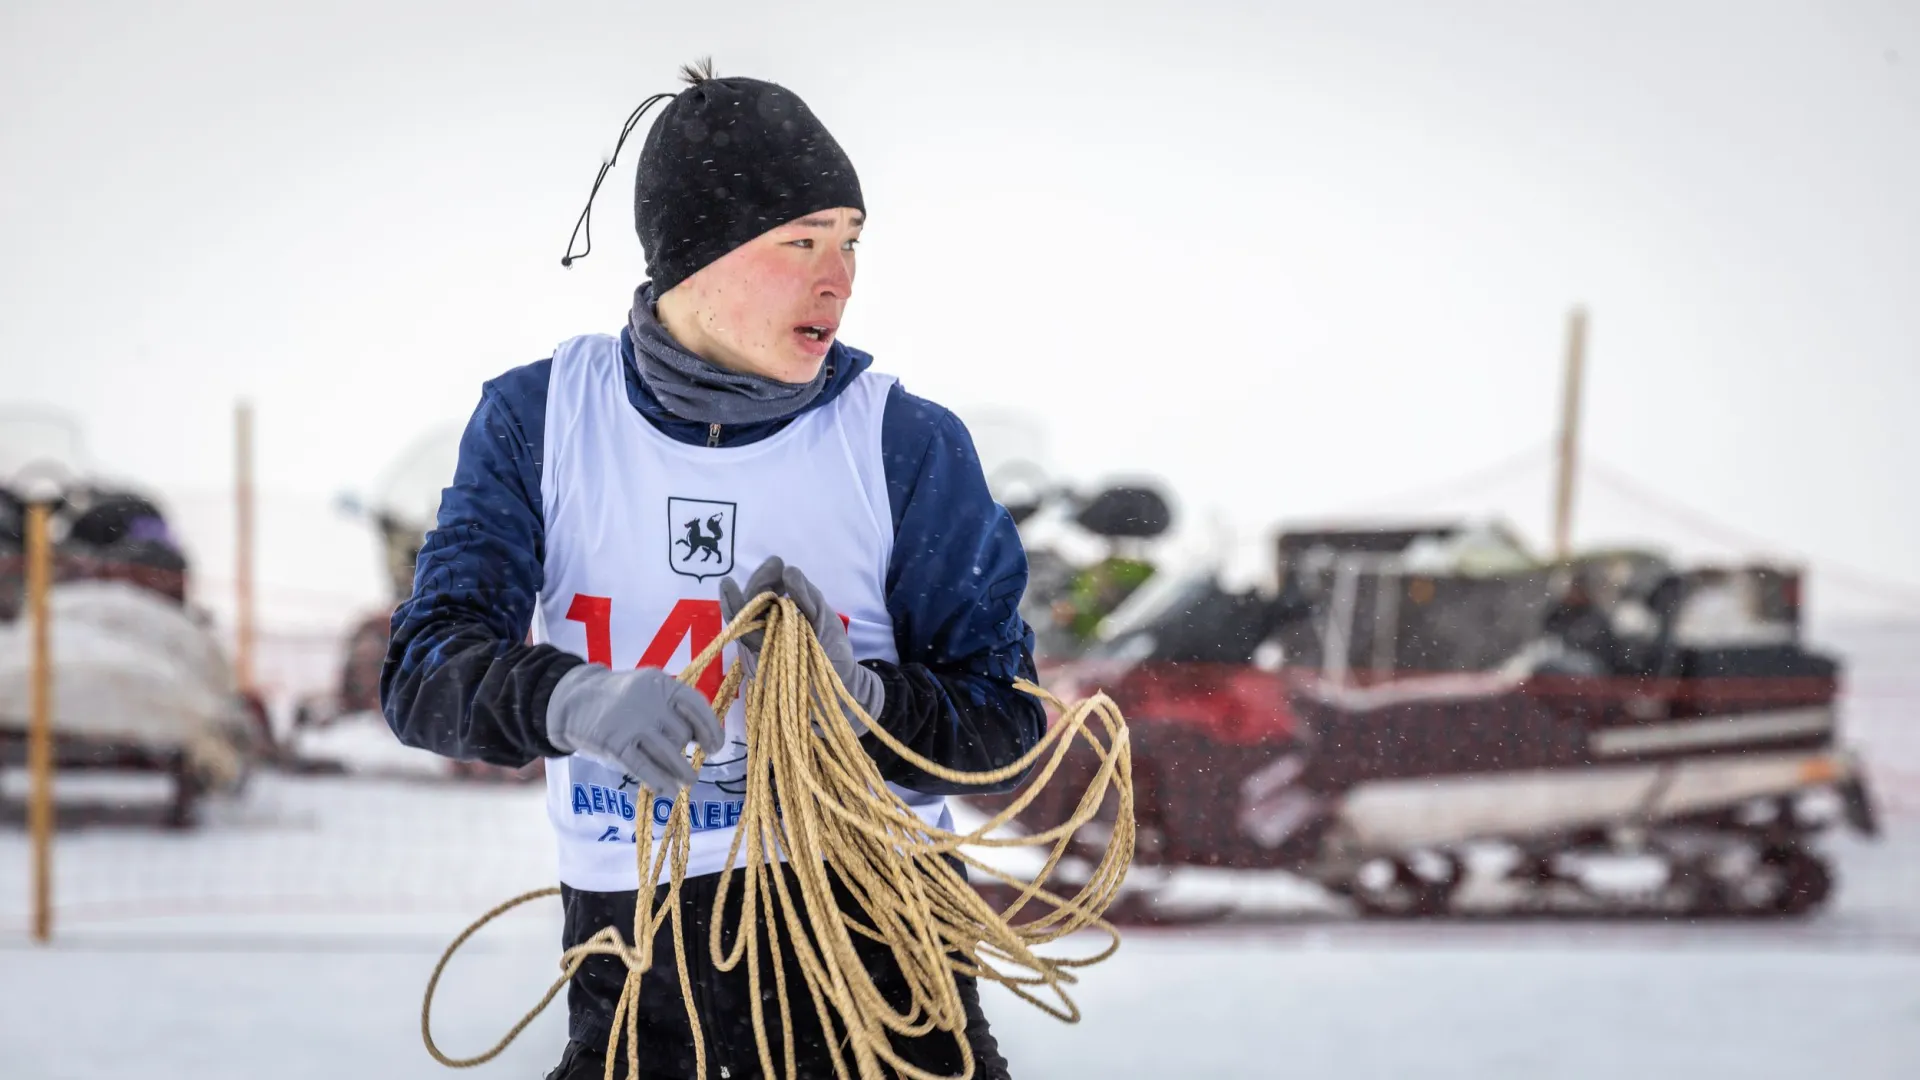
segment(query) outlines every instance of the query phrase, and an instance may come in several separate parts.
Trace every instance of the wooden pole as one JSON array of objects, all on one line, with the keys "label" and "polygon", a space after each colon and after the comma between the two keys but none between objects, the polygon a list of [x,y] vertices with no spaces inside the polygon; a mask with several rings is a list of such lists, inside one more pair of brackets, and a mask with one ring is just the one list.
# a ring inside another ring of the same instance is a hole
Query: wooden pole
[{"label": "wooden pole", "polygon": [[254,688],[255,633],[254,614],[254,530],[253,421],[251,405],[244,401],[237,403],[235,419],[235,509],[236,513],[235,598],[235,681],[240,692],[251,692]]},{"label": "wooden pole", "polygon": [[51,844],[54,825],[52,703],[52,664],[50,630],[51,549],[49,533],[50,505],[37,500],[29,506],[27,525],[27,589],[31,628],[30,707],[28,749],[29,788],[28,811],[32,868],[31,918],[33,939],[41,944],[50,941],[52,929]]},{"label": "wooden pole", "polygon": [[1564,562],[1572,555],[1572,525],[1574,493],[1578,464],[1578,451],[1587,317],[1584,309],[1576,308],[1569,318],[1555,497],[1553,530],[1555,557]]}]

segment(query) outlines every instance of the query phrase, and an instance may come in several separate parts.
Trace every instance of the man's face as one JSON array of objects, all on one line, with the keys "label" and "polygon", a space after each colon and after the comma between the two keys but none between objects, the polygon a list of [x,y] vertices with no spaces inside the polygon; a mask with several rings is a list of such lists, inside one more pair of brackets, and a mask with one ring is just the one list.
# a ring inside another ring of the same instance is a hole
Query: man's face
[{"label": "man's face", "polygon": [[855,251],[865,217],[857,210],[843,208],[817,212],[766,232],[698,271],[658,299],[657,310],[663,325],[684,347],[716,365],[789,383],[805,383],[815,377],[837,333],[855,276]]}]

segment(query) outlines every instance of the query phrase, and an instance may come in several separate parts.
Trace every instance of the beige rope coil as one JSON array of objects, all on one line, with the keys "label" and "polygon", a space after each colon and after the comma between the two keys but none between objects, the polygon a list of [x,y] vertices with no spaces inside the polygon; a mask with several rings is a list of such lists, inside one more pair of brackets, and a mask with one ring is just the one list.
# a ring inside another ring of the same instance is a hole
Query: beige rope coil
[{"label": "beige rope coil", "polygon": [[[762,1073],[775,1076],[763,1001],[758,926],[766,924],[787,1079],[796,1077],[789,985],[777,955],[784,941],[794,954],[830,1046],[845,1042],[861,1080],[967,1080],[975,1068],[954,976],[959,972],[997,983],[1064,1022],[1077,1022],[1080,1013],[1064,989],[1076,981],[1074,970],[1104,960],[1118,948],[1119,932],[1102,918],[1124,879],[1135,841],[1130,749],[1124,718],[1104,693],[1068,707],[1031,682],[1017,684],[1060,714],[1040,743],[1018,761],[990,772],[964,773],[921,757],[868,718],[840,682],[808,623],[789,598],[760,595],[677,677],[691,685],[729,642],[764,628],[757,675],[747,687],[747,768],[744,807],[714,903],[710,945],[716,968],[727,972],[746,962]],[[670,922],[683,1001],[687,1002],[698,1076],[707,1077],[703,1033],[694,1009],[678,899],[685,875],[691,833],[687,793],[679,793],[657,848],[643,818],[635,839],[641,882],[669,881],[664,898],[643,886],[630,941],[610,926],[561,956],[562,973],[536,1006],[490,1049],[472,1058],[452,1058],[436,1047],[429,1028],[433,994],[451,956],[484,925],[517,906],[559,892],[549,887],[513,897],[485,914],[449,943],[427,985],[420,1018],[428,1053],[445,1066],[470,1068],[495,1058],[549,1005],[589,956],[614,955],[629,971],[613,1020],[614,1039],[626,1032],[627,1077],[638,1077],[637,1001],[658,929]],[[1006,780],[1047,759],[1010,805],[970,833],[931,827],[889,788],[846,717],[849,711],[867,721],[874,736],[913,766],[950,782],[977,786]],[[1044,832],[1015,837],[993,836],[1025,808],[1057,771],[1076,738],[1085,739],[1099,758],[1099,769],[1069,820]],[[1097,815],[1110,788],[1119,806],[1102,855],[1072,897],[1045,888],[1080,827]],[[957,1078],[945,1078],[902,1061],[886,1036],[922,1036],[936,1030],[955,1037],[965,1066]],[[888,1005],[854,949],[855,934],[889,945],[911,992],[905,1013]],[[1052,845],[1042,870],[1025,882],[995,869],[963,849]],[[1107,934],[1108,943],[1091,957],[1042,957],[1033,949],[1090,927]],[[999,912],[967,882],[948,857],[1017,890],[1015,900]],[[724,948],[720,916],[744,850],[743,908],[731,948]],[[723,716],[744,682],[737,662],[715,697],[715,711]],[[865,911],[864,921],[842,910],[831,890],[836,876]],[[1047,910],[1023,922],[1012,921],[1030,903]],[[796,888],[773,865],[784,851]],[[841,1054],[835,1054],[836,1077],[849,1080]],[[616,1057],[608,1052],[604,1080],[612,1080]],[[642,787],[638,804],[651,805],[651,793]]]}]

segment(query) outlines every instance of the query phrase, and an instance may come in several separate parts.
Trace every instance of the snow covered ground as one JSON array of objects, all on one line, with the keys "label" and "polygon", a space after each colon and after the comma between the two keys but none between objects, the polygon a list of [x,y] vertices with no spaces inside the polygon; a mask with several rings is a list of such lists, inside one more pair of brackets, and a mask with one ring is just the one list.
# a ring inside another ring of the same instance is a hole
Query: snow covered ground
[{"label": "snow covered ground", "polygon": [[[1840,881],[1836,902],[1818,917],[1798,923],[1574,922],[1357,923],[1328,915],[1306,886],[1276,876],[1233,885],[1302,914],[1281,925],[1132,932],[1116,958],[1085,973],[1077,998],[1086,1019],[1069,1027],[990,989],[995,1026],[1020,1078],[1593,1078],[1908,1078],[1920,1076],[1920,799],[1920,726],[1914,718],[1920,634],[1853,656],[1849,730],[1867,747],[1888,816],[1881,841],[1832,840]],[[57,943],[44,949],[26,939],[27,851],[18,827],[0,827],[0,1078],[7,1080],[257,1080],[371,1080],[449,1075],[419,1045],[419,997],[440,949],[467,921],[502,898],[551,881],[551,851],[538,788],[261,775],[240,799],[211,803],[206,827],[185,835],[114,824],[66,830],[56,847]],[[546,900],[490,929],[457,959],[437,1006],[436,1033],[449,1051],[470,1054],[488,1045],[536,1000],[555,972],[558,903]],[[538,1077],[556,1060],[564,1023],[557,1007],[477,1077]]]},{"label": "snow covered ground", "polygon": [[[1277,927],[1132,932],[1118,957],[1086,973],[1078,998],[1087,1019],[1067,1027],[1004,995],[993,994],[996,1026],[1023,1078],[1204,1077],[1909,1077],[1920,1075],[1920,820],[1903,815],[1880,843],[1835,842],[1842,883],[1836,906],[1813,921],[1781,925],[1563,922],[1371,925],[1311,916]],[[418,998],[440,948],[469,918],[506,896],[547,881],[548,846],[535,790],[266,777],[197,835],[102,827],[61,837],[57,945],[38,949],[24,936],[25,852],[17,831],[0,836],[0,1076],[21,1080],[433,1077],[445,1073],[419,1046]],[[536,999],[554,970],[558,904],[547,900],[484,934],[457,961],[438,1006],[436,1030],[445,1047],[468,1054],[487,1045]],[[558,1008],[478,1076],[535,1078],[552,1062],[563,1036]]]},{"label": "snow covered ground", "polygon": [[[1272,936],[1135,936],[1113,962],[1090,973],[1080,999],[1088,1019],[1069,1028],[1009,1000],[991,1002],[997,1028],[1018,1075],[1031,1078],[1480,1077],[1913,1077],[1920,1066],[1920,957],[1908,949],[1839,949],[1745,938],[1690,942],[1676,937],[1586,939],[1577,931],[1541,927],[1523,940],[1442,931],[1413,938],[1332,931]],[[418,1046],[417,997],[439,938],[421,928],[417,935],[368,936],[292,948],[84,938],[50,951],[0,950],[0,1037],[8,1078],[393,1078],[445,1075]],[[551,970],[551,952],[537,934],[506,934],[467,957],[440,1005],[437,1031],[444,1046],[470,1052],[487,1044],[533,999]],[[562,1030],[556,1009],[480,1076],[536,1078],[555,1058]]]}]

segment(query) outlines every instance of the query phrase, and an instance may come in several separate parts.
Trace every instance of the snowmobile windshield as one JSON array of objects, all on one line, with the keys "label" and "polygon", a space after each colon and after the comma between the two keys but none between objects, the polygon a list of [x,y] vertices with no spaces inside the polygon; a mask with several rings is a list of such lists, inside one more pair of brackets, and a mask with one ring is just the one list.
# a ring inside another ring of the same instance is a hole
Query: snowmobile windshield
[{"label": "snowmobile windshield", "polygon": [[1203,570],[1176,571],[1164,569],[1148,579],[1122,604],[1109,614],[1100,636],[1103,646],[1143,631],[1177,613],[1189,609],[1199,600],[1216,589],[1213,574]]}]

